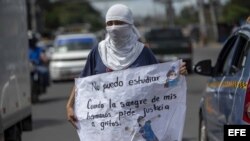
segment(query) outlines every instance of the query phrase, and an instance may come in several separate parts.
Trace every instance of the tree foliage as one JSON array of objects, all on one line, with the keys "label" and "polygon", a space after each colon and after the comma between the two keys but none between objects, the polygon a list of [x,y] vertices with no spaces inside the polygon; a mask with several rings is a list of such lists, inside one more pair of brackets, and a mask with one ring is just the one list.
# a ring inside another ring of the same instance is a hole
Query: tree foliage
[{"label": "tree foliage", "polygon": [[[214,9],[217,10],[215,13],[217,13],[218,22],[227,23],[229,24],[241,21],[246,19],[246,17],[250,16],[250,0],[229,0],[226,4],[221,7],[222,8],[222,13],[218,12],[218,10],[221,10],[221,9]],[[199,21],[198,20],[198,13],[197,8],[189,6],[191,7],[187,7],[183,8],[178,19],[178,23],[183,24],[195,22]],[[209,20],[208,18],[207,20]],[[208,12],[208,9],[207,10]]]},{"label": "tree foliage", "polygon": [[89,3],[85,1],[80,2],[74,1],[70,1],[66,2],[59,2],[50,4],[47,8],[44,14],[45,18],[45,27],[49,29],[55,29],[62,26],[68,26],[72,25],[81,24],[90,25],[90,30],[92,31],[96,31],[102,28],[103,28],[103,20],[99,12],[98,12],[94,9],[93,9]]},{"label": "tree foliage", "polygon": [[245,18],[249,16],[250,16],[250,1],[248,0],[232,0],[228,2],[225,6],[223,12],[223,18],[224,16],[223,20],[226,22],[229,22],[230,23],[239,21],[247,19]]},{"label": "tree foliage", "polygon": [[192,6],[187,6],[183,8],[180,14],[177,19],[177,24],[184,25],[192,23],[198,23],[198,13],[197,9]]}]

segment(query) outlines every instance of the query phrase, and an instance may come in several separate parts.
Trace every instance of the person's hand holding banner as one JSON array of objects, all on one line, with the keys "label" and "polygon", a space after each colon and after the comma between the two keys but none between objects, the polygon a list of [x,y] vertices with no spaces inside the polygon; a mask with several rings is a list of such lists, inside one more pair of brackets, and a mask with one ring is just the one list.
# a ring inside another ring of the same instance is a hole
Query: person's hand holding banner
[{"label": "person's hand holding banner", "polygon": [[179,74],[181,62],[180,60],[178,61],[127,69],[122,71],[117,71],[76,79],[75,83],[77,91],[75,97],[75,114],[78,120],[77,124],[78,128],[77,131],[81,141],[134,141],[181,141],[185,118],[186,108],[186,83],[185,76]]}]

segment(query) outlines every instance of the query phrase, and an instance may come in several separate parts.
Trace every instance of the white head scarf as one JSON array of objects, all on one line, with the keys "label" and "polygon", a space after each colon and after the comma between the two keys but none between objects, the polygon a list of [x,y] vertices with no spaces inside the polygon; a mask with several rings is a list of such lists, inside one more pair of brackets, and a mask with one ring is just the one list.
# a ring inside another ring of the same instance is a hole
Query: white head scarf
[{"label": "white head scarf", "polygon": [[144,45],[140,42],[137,40],[141,37],[138,31],[135,27],[134,25],[133,16],[131,11],[127,6],[120,4],[116,4],[109,8],[107,12],[106,17],[106,23],[109,21],[122,21],[128,24],[107,26],[106,28],[107,32],[107,35],[105,39],[99,43],[98,48],[99,53],[104,64],[104,65],[110,69],[115,70],[121,70],[126,68],[130,66],[138,57],[143,49]]}]

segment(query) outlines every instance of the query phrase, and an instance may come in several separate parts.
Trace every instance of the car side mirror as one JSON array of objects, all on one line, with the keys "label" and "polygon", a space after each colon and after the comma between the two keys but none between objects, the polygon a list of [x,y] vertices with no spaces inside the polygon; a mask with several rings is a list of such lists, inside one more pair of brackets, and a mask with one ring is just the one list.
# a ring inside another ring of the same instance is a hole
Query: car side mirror
[{"label": "car side mirror", "polygon": [[213,71],[212,72],[213,68],[211,64],[212,64],[212,61],[210,60],[204,60],[199,62],[195,65],[194,70],[194,72],[201,75],[207,76],[211,76]]}]

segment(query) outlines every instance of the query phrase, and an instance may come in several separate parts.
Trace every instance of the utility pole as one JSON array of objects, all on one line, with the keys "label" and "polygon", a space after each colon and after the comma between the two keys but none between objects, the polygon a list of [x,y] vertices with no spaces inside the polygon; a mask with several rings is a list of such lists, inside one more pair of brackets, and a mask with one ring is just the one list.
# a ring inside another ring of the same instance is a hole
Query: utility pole
[{"label": "utility pole", "polygon": [[36,13],[36,0],[30,0],[30,9],[31,15],[30,13],[31,17],[30,21],[31,19],[31,28],[33,32],[37,32],[37,28]]},{"label": "utility pole", "polygon": [[215,7],[214,9],[215,0],[211,0],[209,1],[210,7],[210,12],[212,24],[213,34],[215,42],[216,41],[218,40],[218,33],[217,20],[215,14]]},{"label": "utility pole", "polygon": [[164,4],[166,9],[165,12],[166,10],[166,17],[168,26],[174,26],[175,22],[175,10],[173,6],[173,3],[179,2],[182,3],[180,2],[185,2],[185,0],[154,0],[155,2],[159,2]]},{"label": "utility pole", "polygon": [[169,26],[174,26],[175,14],[174,7],[173,9],[173,4],[172,0],[166,0],[166,10],[167,18],[167,22]]},{"label": "utility pole", "polygon": [[166,8],[167,22],[169,26],[174,26],[175,24],[175,17],[176,17],[175,13],[175,9],[173,5],[173,3],[181,3],[187,1],[185,0],[163,0],[161,1],[165,1],[166,6],[165,6]]},{"label": "utility pole", "polygon": [[199,9],[199,18],[200,34],[200,41],[202,48],[205,44],[205,41],[207,37],[206,24],[205,24],[204,9],[204,0],[197,0],[197,2]]}]

